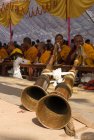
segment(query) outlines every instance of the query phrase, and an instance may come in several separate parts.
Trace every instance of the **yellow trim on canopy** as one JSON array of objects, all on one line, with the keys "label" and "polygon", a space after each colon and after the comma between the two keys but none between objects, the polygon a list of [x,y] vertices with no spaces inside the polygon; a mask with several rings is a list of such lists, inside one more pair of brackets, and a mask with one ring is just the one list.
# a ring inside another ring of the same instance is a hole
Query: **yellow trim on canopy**
[{"label": "yellow trim on canopy", "polygon": [[[66,18],[66,14],[67,12],[67,17],[76,18],[74,17],[79,17],[83,12],[94,4],[94,0],[36,0],[37,3],[41,6],[48,12],[55,16],[58,16],[62,18]],[[46,9],[48,5],[48,7],[50,8]],[[67,3],[67,7],[66,5]]]},{"label": "yellow trim on canopy", "polygon": [[29,6],[30,2],[30,0],[24,0],[22,1],[19,2],[19,1],[12,2],[4,6],[2,6],[2,8],[0,10],[0,24],[2,24],[4,26],[8,27],[10,23],[10,20],[12,24],[15,25],[20,22],[20,21],[23,17],[28,11]]}]

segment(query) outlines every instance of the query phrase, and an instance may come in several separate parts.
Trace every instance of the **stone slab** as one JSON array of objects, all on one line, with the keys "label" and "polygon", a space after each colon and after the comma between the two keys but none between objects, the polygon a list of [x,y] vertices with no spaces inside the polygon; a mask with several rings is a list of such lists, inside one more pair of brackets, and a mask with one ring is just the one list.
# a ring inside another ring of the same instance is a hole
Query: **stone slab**
[{"label": "stone slab", "polygon": [[[31,112],[24,110],[23,110],[18,106],[11,104],[2,100],[0,100],[0,140],[63,140],[61,139],[68,140],[75,140],[75,139],[79,140],[80,139],[77,139],[81,137],[80,133],[82,134],[83,130],[85,132],[89,129],[86,126],[80,123],[75,120],[73,120],[75,127],[77,133],[75,137],[70,137],[66,135],[63,129],[59,130],[54,130],[45,128],[40,124],[36,118],[35,112]],[[92,132],[94,132],[94,130],[91,129]]]},{"label": "stone slab", "polygon": [[[72,116],[77,120],[89,127],[94,128],[94,91],[86,91],[78,87],[74,87],[73,90],[74,91],[72,96],[69,101],[70,104],[72,109]],[[18,79],[14,78],[4,77],[0,77],[0,98],[3,100],[8,102],[19,106],[21,105],[21,101],[20,99],[21,93],[25,87],[30,86],[34,84],[35,83],[31,81]],[[53,91],[54,89],[53,85],[50,85],[48,89],[49,92]]]},{"label": "stone slab", "polygon": [[94,128],[94,91],[87,91],[80,88],[77,88],[76,86],[76,91],[77,89],[76,93],[73,94],[69,102],[70,102],[70,103],[72,110],[73,117],[79,121],[83,123],[89,127]]}]

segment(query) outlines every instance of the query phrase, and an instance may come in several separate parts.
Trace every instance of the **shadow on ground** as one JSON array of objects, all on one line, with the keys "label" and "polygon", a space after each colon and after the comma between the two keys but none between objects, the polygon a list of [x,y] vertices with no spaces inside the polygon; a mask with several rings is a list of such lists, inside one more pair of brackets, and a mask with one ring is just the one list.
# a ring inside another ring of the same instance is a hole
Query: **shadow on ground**
[{"label": "shadow on ground", "polygon": [[81,140],[94,140],[94,132],[86,132],[81,135]]},{"label": "shadow on ground", "polygon": [[8,86],[6,85],[0,84],[0,92],[4,94],[13,95],[19,97],[20,97],[22,90],[22,89],[17,88]]},{"label": "shadow on ground", "polygon": [[32,121],[35,125],[45,128],[47,127],[45,127],[39,122],[37,118],[33,118]]}]

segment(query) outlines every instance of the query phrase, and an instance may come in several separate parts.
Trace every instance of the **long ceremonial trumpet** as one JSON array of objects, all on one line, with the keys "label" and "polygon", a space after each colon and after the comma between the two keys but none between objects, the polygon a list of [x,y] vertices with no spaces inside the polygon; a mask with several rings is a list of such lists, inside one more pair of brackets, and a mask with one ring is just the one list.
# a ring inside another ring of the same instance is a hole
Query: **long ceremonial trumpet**
[{"label": "long ceremonial trumpet", "polygon": [[55,57],[54,55],[56,47],[53,52],[53,54],[50,59],[49,62],[46,67],[42,72],[42,73],[38,78],[34,85],[28,87],[24,89],[21,95],[21,101],[23,106],[28,110],[32,111],[36,111],[36,107],[38,102],[40,99],[48,94],[46,91],[50,83],[50,76],[46,74],[47,75],[42,74],[44,73],[48,72],[47,73],[51,72],[53,65],[53,64]]},{"label": "long ceremonial trumpet", "polygon": [[71,108],[68,102],[68,99],[71,97],[72,93],[72,89],[76,73],[77,73],[76,66],[78,66],[78,60],[75,60],[74,64],[71,70],[69,70],[73,73],[66,76],[64,76],[64,82],[60,83],[56,86],[55,91],[50,93],[50,95],[48,95],[40,99],[37,105],[36,115],[40,123],[44,126],[48,128],[55,129],[60,129],[65,127],[69,122],[71,118]]}]

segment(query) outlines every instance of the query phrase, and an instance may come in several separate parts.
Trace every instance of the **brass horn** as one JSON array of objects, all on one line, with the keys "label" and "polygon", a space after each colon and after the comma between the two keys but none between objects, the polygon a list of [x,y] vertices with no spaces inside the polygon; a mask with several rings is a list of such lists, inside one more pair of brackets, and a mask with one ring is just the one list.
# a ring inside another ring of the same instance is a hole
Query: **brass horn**
[{"label": "brass horn", "polygon": [[38,106],[36,111],[36,115],[40,123],[44,126],[48,128],[55,129],[60,129],[64,127],[69,121],[71,117],[71,110],[70,106],[65,98],[62,97],[53,93],[52,95],[46,96],[40,99],[38,103]]},{"label": "brass horn", "polygon": [[40,99],[48,94],[46,91],[50,83],[50,76],[44,74],[46,71],[47,73],[51,72],[54,59],[54,55],[52,55],[50,59],[48,65],[47,63],[47,67],[43,70],[41,75],[39,76],[37,80],[33,86],[30,86],[24,89],[21,96],[21,101],[23,106],[28,110],[32,111],[36,111],[36,106],[38,102]]},{"label": "brass horn", "polygon": [[65,81],[61,83],[60,83],[56,86],[55,91],[50,93],[51,94],[40,99],[37,105],[36,115],[40,123],[44,126],[48,128],[55,129],[59,129],[63,128],[67,125],[71,118],[71,108],[68,102],[68,99],[71,97],[72,93],[73,82],[75,77],[76,71],[76,67],[78,63],[78,61],[75,61],[73,68],[70,70],[73,74],[73,75],[72,79],[71,76],[72,74],[68,74],[67,78],[66,76],[64,77]]},{"label": "brass horn", "polygon": [[28,87],[24,89],[21,96],[21,100],[22,104],[27,110],[33,111],[37,110],[36,109],[37,102],[40,101],[38,100],[45,96],[47,95],[47,94],[46,90],[49,84],[49,80],[50,81],[48,76],[44,75],[41,75],[37,80],[34,85]]}]

